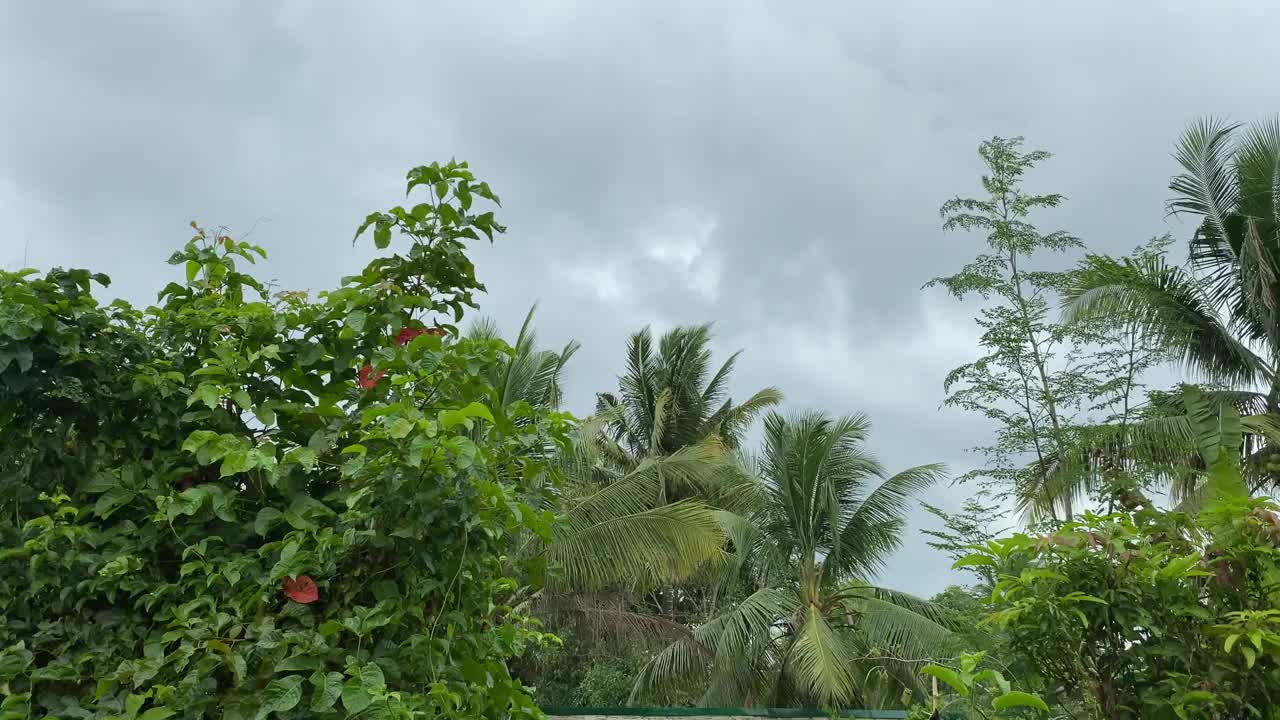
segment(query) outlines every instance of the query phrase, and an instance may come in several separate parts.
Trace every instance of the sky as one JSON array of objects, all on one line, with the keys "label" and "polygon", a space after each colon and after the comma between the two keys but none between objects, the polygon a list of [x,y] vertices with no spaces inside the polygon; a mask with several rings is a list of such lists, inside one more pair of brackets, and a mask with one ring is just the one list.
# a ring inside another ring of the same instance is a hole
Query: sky
[{"label": "sky", "polygon": [[[525,3],[125,2],[50,2],[0,4],[0,268],[87,266],[114,278],[109,293],[144,304],[180,273],[163,260],[187,239],[192,219],[264,245],[272,256],[262,272],[284,288],[322,290],[364,265],[374,248],[350,238],[365,213],[401,203],[405,171],[434,160],[463,159],[501,195],[508,234],[473,251],[488,291],[481,309],[513,333],[533,302],[543,345],[583,344],[568,371],[568,409],[586,415],[596,392],[616,387],[626,337],[638,329],[714,321],[718,357],[743,349],[731,389],[739,399],[772,384],[786,393],[785,408],[869,413],[874,423],[870,445],[890,469],[946,461],[958,475],[979,461],[966,450],[991,436],[980,417],[941,407],[945,372],[977,356],[974,308],[921,285],[956,270],[983,247],[983,237],[942,233],[937,208],[950,196],[979,194],[978,143],[994,135],[1017,136],[1056,154],[1027,178],[1029,190],[1066,194],[1065,206],[1038,218],[1045,230],[1067,228],[1096,251],[1119,253],[1166,231],[1185,239],[1187,229],[1164,215],[1173,142],[1185,124],[1207,113],[1249,122],[1280,111],[1268,102],[1280,44],[1244,40],[1240,29],[1280,24],[1280,5],[1264,2],[923,2],[581,1]],[[928,595],[961,578],[917,533],[934,521],[917,511],[902,547],[879,581],[902,590]],[[956,508],[971,489],[943,485],[928,500]]]}]

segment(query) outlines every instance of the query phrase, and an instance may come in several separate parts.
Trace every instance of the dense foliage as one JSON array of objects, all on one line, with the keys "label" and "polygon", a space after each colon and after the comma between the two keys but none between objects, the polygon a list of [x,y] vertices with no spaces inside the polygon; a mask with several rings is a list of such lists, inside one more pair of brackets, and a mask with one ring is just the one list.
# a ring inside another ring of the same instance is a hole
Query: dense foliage
[{"label": "dense foliage", "polygon": [[[482,290],[466,246],[504,232],[486,207],[498,198],[461,163],[418,167],[409,173],[407,191],[425,193],[424,202],[369,215],[356,231],[382,254],[327,293],[275,292],[246,272],[264,250],[202,227],[169,261],[183,273],[146,309],[96,299],[109,279],[86,270],[0,272],[0,707],[0,718],[335,717],[537,718],[541,705],[709,705],[912,708],[912,718],[1275,719],[1280,693],[1280,513],[1265,493],[1276,484],[1280,430],[1280,123],[1239,129],[1213,120],[1190,127],[1178,146],[1171,209],[1197,217],[1186,270],[1167,261],[1168,237],[1116,258],[1083,254],[1085,240],[1032,224],[1066,198],[1024,191],[1023,178],[1049,155],[997,137],[981,145],[984,196],[945,202],[944,229],[982,233],[986,247],[956,274],[932,281],[960,299],[978,299],[979,356],[944,379],[948,405],[981,414],[995,431],[959,511],[924,504],[941,522],[926,541],[973,577],[925,602],[881,583],[917,499],[933,499],[941,465],[887,473],[867,447],[868,418],[814,411],[779,414],[782,392],[769,386],[736,403],[729,390],[737,353],[716,364],[709,324],[630,335],[617,383],[582,421],[563,413],[564,376],[578,345],[539,349],[530,313],[510,345],[488,319],[458,327]],[[1150,369],[1178,359],[1204,384],[1149,390]],[[761,447],[751,452],[752,424],[763,415]]]},{"label": "dense foliage", "polygon": [[504,559],[521,532],[550,533],[551,513],[535,511],[550,458],[569,436],[565,418],[523,402],[504,402],[492,379],[513,350],[497,339],[459,339],[454,325],[480,289],[464,244],[504,230],[474,204],[498,198],[462,164],[417,167],[408,175],[408,190],[426,190],[424,203],[373,214],[359,228],[381,250],[404,243],[318,298],[268,289],[243,270],[262,249],[201,228],[170,260],[186,277],[163,288],[157,305],[140,311],[118,301],[102,307],[90,291],[108,279],[82,270],[0,274],[0,473],[0,649],[3,717],[165,718],[356,715],[371,717],[507,717],[536,715],[536,708],[505,662],[544,640],[536,625],[511,608],[519,587]]},{"label": "dense foliage", "polygon": [[[1084,697],[1100,717],[1113,720],[1203,717],[1222,718],[1267,717],[1280,698],[1280,593],[1280,531],[1273,501],[1247,497],[1240,471],[1241,434],[1247,426],[1228,403],[1216,407],[1211,397],[1187,387],[1185,404],[1209,474],[1209,503],[1198,515],[1156,509],[1147,502],[1127,512],[1085,516],[1039,537],[1021,533],[980,545],[958,564],[991,567],[1000,573],[991,595],[993,624],[1005,632],[1053,698]],[[1274,426],[1254,423],[1251,430],[1275,437]]]}]

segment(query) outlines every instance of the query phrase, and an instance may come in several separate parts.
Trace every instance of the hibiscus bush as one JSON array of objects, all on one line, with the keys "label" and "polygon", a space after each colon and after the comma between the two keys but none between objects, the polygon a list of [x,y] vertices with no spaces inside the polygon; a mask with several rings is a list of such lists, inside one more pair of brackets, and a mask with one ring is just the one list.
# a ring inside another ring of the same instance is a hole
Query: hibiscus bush
[{"label": "hibiscus bush", "polygon": [[369,215],[356,232],[384,252],[328,293],[273,292],[245,270],[266,256],[262,248],[195,226],[194,236],[168,260],[178,271],[151,308],[94,299],[109,279],[86,270],[0,272],[0,698],[0,718],[427,717],[455,718],[537,716],[527,692],[507,671],[506,660],[549,638],[513,607],[521,597],[506,554],[516,537],[549,533],[552,520],[540,507],[551,455],[567,442],[568,418],[523,404],[500,405],[492,384],[511,349],[500,341],[461,339],[455,326],[482,289],[465,247],[504,231],[487,208],[498,199],[463,163],[418,167],[408,174],[408,192],[425,196],[421,203]]}]

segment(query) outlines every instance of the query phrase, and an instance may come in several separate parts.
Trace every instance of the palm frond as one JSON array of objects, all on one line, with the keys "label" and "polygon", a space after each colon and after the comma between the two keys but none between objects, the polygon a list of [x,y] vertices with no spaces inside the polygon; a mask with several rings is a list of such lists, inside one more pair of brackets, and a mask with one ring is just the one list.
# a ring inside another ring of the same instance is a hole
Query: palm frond
[{"label": "palm frond", "polygon": [[476,319],[466,330],[465,337],[479,341],[485,341],[502,339],[501,332],[496,320],[487,316],[483,316]]},{"label": "palm frond", "polygon": [[774,588],[763,588],[753,593],[735,606],[695,629],[692,637],[673,643],[649,661],[638,675],[632,694],[633,699],[650,689],[681,678],[725,671],[734,663],[743,662],[752,647],[760,647],[761,639],[770,640],[775,629],[795,612],[799,600],[794,593]]},{"label": "palm frond", "polygon": [[835,708],[847,706],[853,698],[856,680],[851,672],[855,658],[844,641],[815,605],[805,607],[803,618],[795,632],[795,636],[788,651],[786,671],[790,680],[802,693],[822,707]]},{"label": "palm frond", "polygon": [[656,615],[630,610],[630,595],[618,593],[570,593],[566,594],[546,594],[532,607],[537,616],[550,621],[558,627],[571,627],[575,637],[590,642],[650,644],[655,641],[672,642],[692,637],[692,631],[687,625]]},{"label": "palm frond", "polygon": [[720,557],[724,536],[712,510],[700,502],[690,500],[602,518],[597,517],[588,523],[580,516],[574,518],[569,529],[556,533],[543,553],[555,573],[550,584],[563,589],[594,590],[614,586],[637,587],[643,588],[666,582],[677,582],[688,577],[704,564]]},{"label": "palm frond", "polygon": [[705,407],[713,407],[724,399],[727,389],[728,378],[732,371],[742,351],[737,351],[730,355],[706,384],[702,391],[702,401]]},{"label": "palm frond", "polygon": [[1200,262],[1222,262],[1234,254],[1226,240],[1229,234],[1227,222],[1238,201],[1238,187],[1232,165],[1233,146],[1232,135],[1240,125],[1215,118],[1204,118],[1188,126],[1175,149],[1175,158],[1184,170],[1171,181],[1170,188],[1178,195],[1168,203],[1172,213],[1187,212],[1204,218],[1205,226],[1200,234],[1206,238],[1205,254]]},{"label": "palm frond", "polygon": [[1063,289],[1064,315],[1068,322],[1089,319],[1116,319],[1135,323],[1141,332],[1156,344],[1176,351],[1186,365],[1212,380],[1230,383],[1250,383],[1271,374],[1268,364],[1237,339],[1221,321],[1198,281],[1179,268],[1170,266],[1160,257],[1116,258],[1093,255],[1086,258],[1068,286]]},{"label": "palm frond", "polygon": [[729,399],[705,422],[709,432],[717,432],[730,447],[738,447],[749,428],[762,413],[780,404],[784,399],[781,391],[773,387],[765,387],[739,405],[734,405]]},{"label": "palm frond", "polygon": [[956,637],[945,609],[915,596],[879,587],[855,583],[846,587],[842,599],[845,610],[856,617],[858,631],[870,651],[904,660],[943,657],[956,650]]},{"label": "palm frond", "polygon": [[948,470],[944,464],[928,464],[904,470],[886,479],[856,505],[841,527],[834,546],[824,569],[830,579],[837,580],[853,576],[871,576],[883,568],[892,552],[900,545],[900,534],[914,498],[930,486],[946,479]]}]

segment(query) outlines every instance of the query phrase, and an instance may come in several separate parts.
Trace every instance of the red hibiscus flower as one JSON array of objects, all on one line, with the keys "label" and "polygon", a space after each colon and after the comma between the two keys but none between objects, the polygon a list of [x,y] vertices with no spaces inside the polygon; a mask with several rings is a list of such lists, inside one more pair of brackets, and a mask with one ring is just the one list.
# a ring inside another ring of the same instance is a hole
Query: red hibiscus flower
[{"label": "red hibiscus flower", "polygon": [[315,602],[318,598],[318,589],[312,578],[307,575],[299,575],[296,579],[284,578],[282,582],[282,591],[289,599],[301,604],[309,604]]},{"label": "red hibiscus flower", "polygon": [[402,346],[410,342],[415,338],[425,333],[429,333],[429,330],[418,328],[412,328],[406,327],[401,330],[395,339],[395,345]]},{"label": "red hibiscus flower", "polygon": [[375,373],[371,365],[366,364],[360,369],[358,383],[360,388],[364,390],[369,390],[376,386],[379,380],[388,374],[384,371],[378,371]]}]

